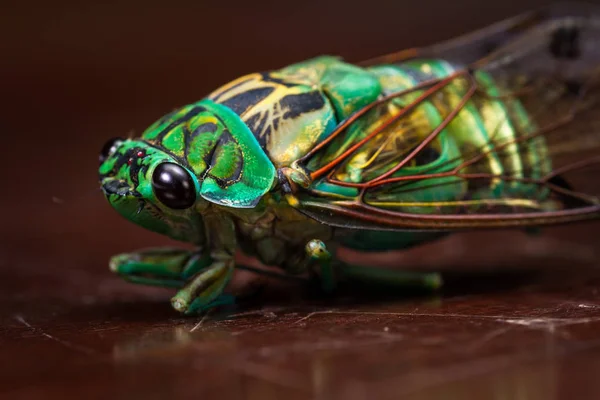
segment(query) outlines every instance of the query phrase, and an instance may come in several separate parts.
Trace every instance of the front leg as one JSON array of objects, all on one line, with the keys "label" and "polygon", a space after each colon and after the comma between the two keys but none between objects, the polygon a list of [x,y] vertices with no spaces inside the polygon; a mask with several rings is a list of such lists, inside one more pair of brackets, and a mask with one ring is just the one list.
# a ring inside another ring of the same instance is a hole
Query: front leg
[{"label": "front leg", "polygon": [[234,297],[222,294],[225,287],[232,277],[234,269],[234,258],[226,254],[214,255],[215,261],[208,267],[200,271],[190,279],[185,285],[171,300],[172,307],[179,312],[186,314],[191,314],[200,312],[218,305],[231,304],[234,302]]},{"label": "front leg", "polygon": [[186,314],[194,314],[219,305],[234,303],[234,297],[222,293],[232,277],[235,265],[234,257],[237,245],[235,225],[229,215],[218,210],[204,216],[205,232],[210,253],[211,264],[197,272],[194,276],[190,277],[186,283],[171,300],[172,307],[179,312]]},{"label": "front leg", "polygon": [[203,250],[191,251],[182,249],[166,248],[148,249],[135,252],[122,254],[112,257],[109,265],[111,270],[128,281],[133,283],[165,287],[178,288],[178,292],[171,300],[172,307],[179,312],[186,314],[197,313],[215,306],[234,303],[235,297],[223,293],[225,287],[232,277],[235,265],[234,258],[236,247],[235,225],[227,215],[215,213],[205,217],[205,227],[208,243]]},{"label": "front leg", "polygon": [[231,304],[235,301],[233,296],[222,294],[224,288],[231,277],[234,266],[233,258],[225,254],[217,254],[211,255],[206,252],[169,248],[158,248],[116,255],[110,261],[110,269],[129,282],[139,284],[181,289],[171,300],[171,304],[176,310],[185,314],[192,314],[218,305]]},{"label": "front leg", "polygon": [[109,263],[110,270],[117,274],[129,282],[140,284],[165,287],[179,288],[183,287],[186,281],[200,271],[206,269],[212,262],[210,255],[202,250],[192,251],[173,248],[155,248],[141,250],[136,252],[120,254],[112,257]]}]

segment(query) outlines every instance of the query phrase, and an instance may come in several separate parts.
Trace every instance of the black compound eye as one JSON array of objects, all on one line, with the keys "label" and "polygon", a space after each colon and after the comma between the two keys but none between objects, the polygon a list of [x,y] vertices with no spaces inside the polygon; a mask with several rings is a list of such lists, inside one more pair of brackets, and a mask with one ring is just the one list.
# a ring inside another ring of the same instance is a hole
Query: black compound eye
[{"label": "black compound eye", "polygon": [[108,157],[110,157],[115,152],[118,147],[124,140],[124,139],[117,137],[116,137],[107,141],[103,146],[99,156],[99,161],[101,165]]},{"label": "black compound eye", "polygon": [[165,162],[157,166],[152,175],[152,183],[154,194],[161,203],[170,208],[175,209],[185,209],[190,207],[195,203],[196,195],[194,183],[189,173],[182,167],[174,163]]}]

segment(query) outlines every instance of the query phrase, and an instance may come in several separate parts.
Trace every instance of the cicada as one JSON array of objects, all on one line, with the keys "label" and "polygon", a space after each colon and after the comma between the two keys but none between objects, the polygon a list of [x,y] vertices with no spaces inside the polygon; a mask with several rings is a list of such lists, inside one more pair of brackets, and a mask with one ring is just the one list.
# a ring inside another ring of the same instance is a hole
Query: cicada
[{"label": "cicada", "polygon": [[441,283],[439,274],[408,274],[346,263],[334,257],[338,245],[366,252],[403,249],[463,230],[513,228],[523,229],[595,219],[600,215],[600,199],[582,177],[600,162],[599,94],[600,58],[600,15],[594,7],[566,5],[532,11],[498,23],[480,31],[428,47],[406,50],[355,65],[335,56],[323,56],[265,72],[248,74],[219,88],[197,102],[179,108],[154,122],[139,138],[108,140],[100,155],[99,179],[107,201],[125,218],[145,228],[196,246],[194,251],[170,248],[149,249],[113,257],[109,268],[131,282],[177,288],[171,306],[181,313],[190,314],[232,301],[225,289],[236,268],[235,255],[238,249],[285,274],[316,277],[325,292],[331,292],[346,276],[395,281],[399,290],[409,281],[435,290]]}]

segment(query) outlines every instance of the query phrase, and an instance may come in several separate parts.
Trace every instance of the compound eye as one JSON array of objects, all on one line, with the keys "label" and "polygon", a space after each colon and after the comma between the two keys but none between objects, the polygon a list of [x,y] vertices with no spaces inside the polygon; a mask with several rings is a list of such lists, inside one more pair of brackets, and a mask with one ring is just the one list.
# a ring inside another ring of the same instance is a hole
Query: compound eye
[{"label": "compound eye", "polygon": [[107,141],[103,146],[99,156],[99,161],[101,165],[107,158],[108,158],[113,155],[124,140],[118,136]]},{"label": "compound eye", "polygon": [[196,193],[193,179],[187,171],[177,164],[166,162],[157,166],[152,175],[152,185],[154,193],[158,200],[167,207],[174,209],[185,209],[190,207],[195,203],[196,197]]}]

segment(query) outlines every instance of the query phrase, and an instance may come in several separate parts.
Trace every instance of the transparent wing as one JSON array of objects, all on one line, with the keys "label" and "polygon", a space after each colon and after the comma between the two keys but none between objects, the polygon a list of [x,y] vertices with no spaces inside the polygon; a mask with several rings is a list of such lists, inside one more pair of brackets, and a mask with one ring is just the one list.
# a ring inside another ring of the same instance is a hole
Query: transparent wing
[{"label": "transparent wing", "polygon": [[500,23],[486,30],[433,47],[402,52],[367,63],[392,87],[399,82],[397,73],[389,75],[386,70],[391,63],[414,77],[415,83],[406,89],[388,92],[383,98],[354,114],[297,163],[311,177],[311,185],[294,193],[301,211],[322,222],[337,226],[377,229],[424,229],[441,230],[544,225],[591,219],[600,216],[600,185],[597,177],[600,170],[600,13],[593,7],[567,5],[530,13]]}]

